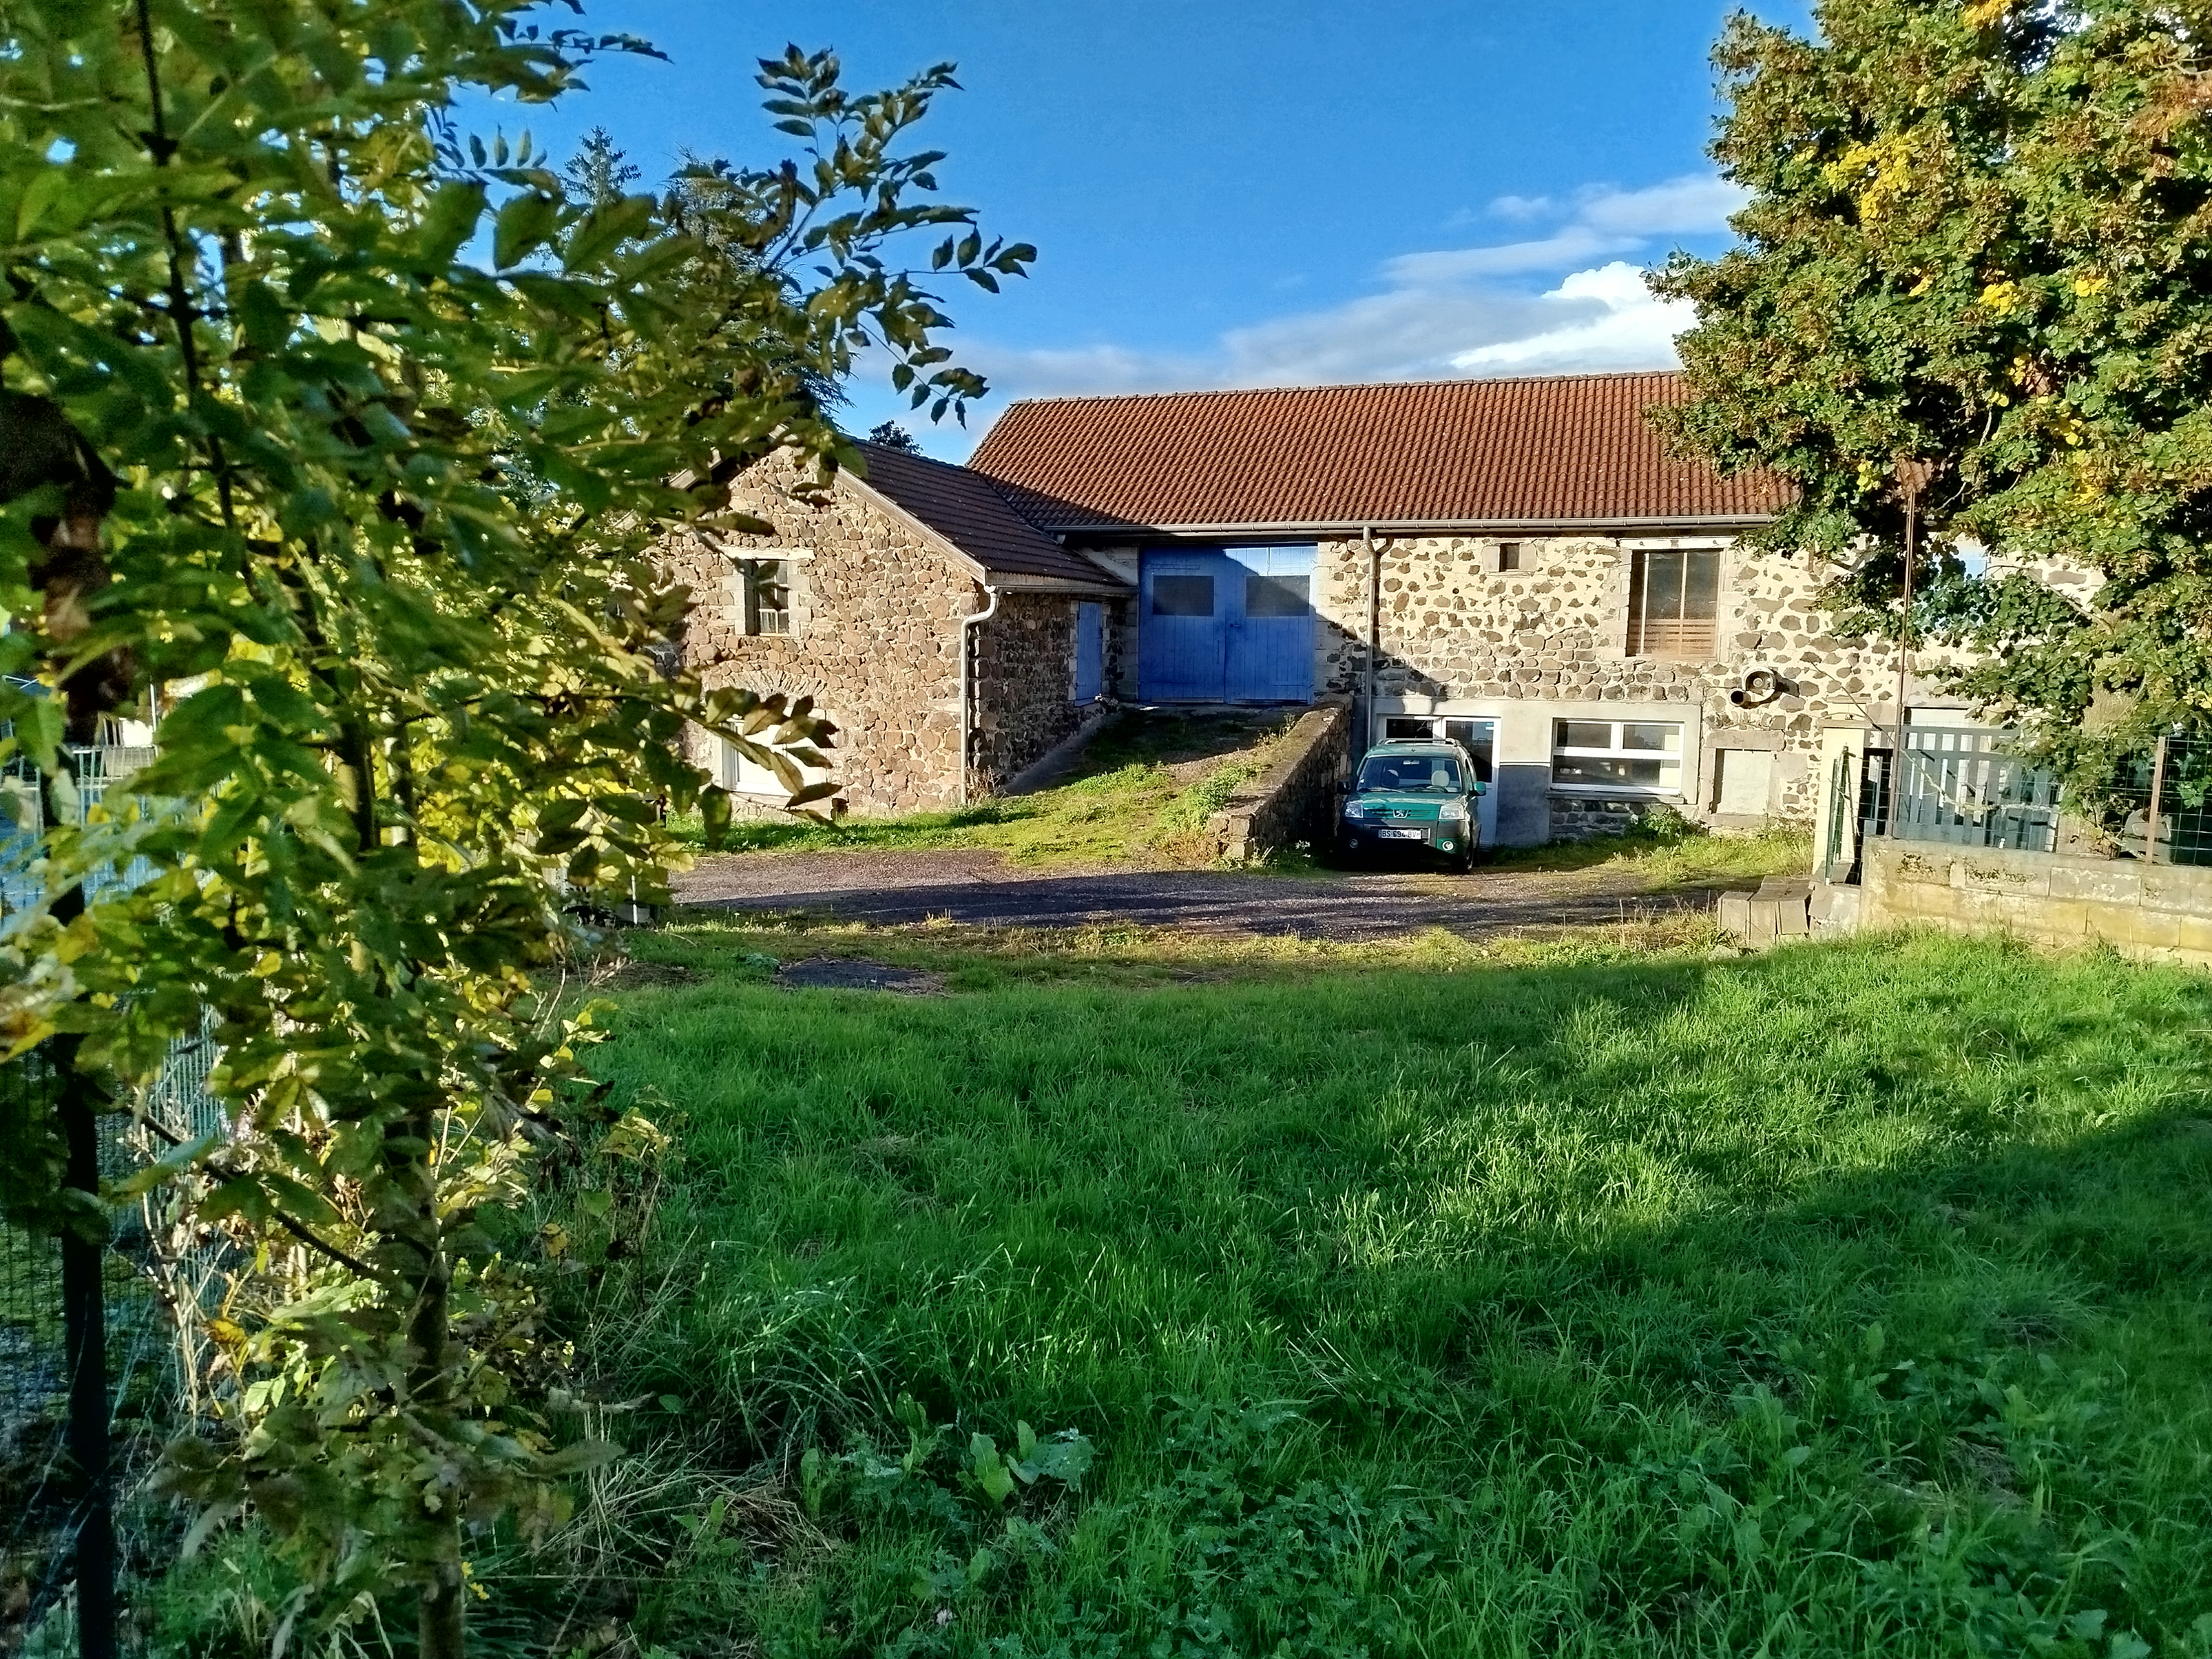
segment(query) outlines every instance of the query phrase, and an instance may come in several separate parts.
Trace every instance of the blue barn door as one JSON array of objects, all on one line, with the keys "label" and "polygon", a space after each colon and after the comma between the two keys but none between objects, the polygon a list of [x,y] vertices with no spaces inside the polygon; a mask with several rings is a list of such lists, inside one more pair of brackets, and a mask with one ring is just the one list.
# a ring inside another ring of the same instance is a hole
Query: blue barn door
[{"label": "blue barn door", "polygon": [[1311,603],[1316,550],[1306,546],[1237,547],[1226,550],[1231,571],[1233,614],[1228,628],[1226,665],[1227,697],[1233,702],[1310,702],[1314,686],[1314,614]]},{"label": "blue barn door", "polygon": [[1213,552],[1146,552],[1143,556],[1140,574],[1139,665],[1140,697],[1146,702],[1218,702],[1226,700],[1226,604],[1231,597],[1228,560]]},{"label": "blue barn door", "polygon": [[1310,599],[1316,550],[1307,545],[1148,551],[1140,569],[1139,696],[1146,702],[1309,702],[1314,688],[1314,614]]}]

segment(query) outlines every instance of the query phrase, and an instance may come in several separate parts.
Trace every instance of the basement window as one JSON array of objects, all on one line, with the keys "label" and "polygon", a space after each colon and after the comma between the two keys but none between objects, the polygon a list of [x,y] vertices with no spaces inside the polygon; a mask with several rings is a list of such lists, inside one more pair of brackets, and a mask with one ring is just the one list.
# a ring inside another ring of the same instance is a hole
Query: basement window
[{"label": "basement window", "polygon": [[1655,794],[1680,794],[1681,776],[1682,726],[1674,723],[1555,720],[1552,783],[1558,788]]},{"label": "basement window", "polygon": [[791,590],[793,562],[787,559],[748,559],[740,561],[739,575],[743,596],[744,632],[749,635],[788,635],[791,632]]},{"label": "basement window", "polygon": [[1706,661],[1717,656],[1720,551],[1709,549],[1645,549],[1635,552],[1630,594],[1627,651],[1628,655]]}]

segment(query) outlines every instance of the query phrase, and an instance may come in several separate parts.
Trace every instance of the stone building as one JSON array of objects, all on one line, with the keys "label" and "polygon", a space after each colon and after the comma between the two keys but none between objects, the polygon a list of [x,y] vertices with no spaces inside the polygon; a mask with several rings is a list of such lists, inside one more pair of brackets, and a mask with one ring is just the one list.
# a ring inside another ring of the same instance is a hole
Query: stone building
[{"label": "stone building", "polygon": [[[1739,540],[1784,504],[1784,485],[1764,475],[1729,478],[1668,453],[1645,412],[1686,395],[1678,374],[1636,374],[1036,400],[1012,405],[963,468],[866,447],[866,477],[842,477],[825,505],[801,503],[787,464],[768,462],[739,479],[732,504],[775,525],[775,535],[689,544],[671,555],[698,595],[685,649],[712,680],[813,695],[842,727],[837,772],[857,812],[945,805],[1002,787],[1113,702],[1339,704],[1352,711],[1356,738],[1449,734],[1466,744],[1490,779],[1482,839],[1511,846],[1620,828],[1657,806],[1720,828],[1814,816],[1823,727],[1890,720],[1895,653],[1832,635],[1812,600],[1825,574],[1802,557],[1753,556]],[[724,754],[723,775],[739,793],[770,797],[773,781]]]},{"label": "stone building", "polygon": [[1030,401],[1011,406],[971,459],[1028,521],[1138,590],[1137,648],[1122,653],[1116,695],[1138,701],[1324,701],[1348,706],[1365,738],[1451,734],[1492,774],[1484,842],[1521,845],[1620,827],[1657,805],[1718,827],[1812,817],[1822,726],[1877,717],[1893,695],[1894,652],[1833,637],[1811,600],[1823,574],[1805,559],[1751,556],[1737,542],[1787,499],[1771,477],[1728,477],[1667,453],[1644,411],[1686,395],[1678,374],[1636,374]]},{"label": "stone building", "polygon": [[[839,728],[832,759],[851,811],[872,814],[945,807],[994,793],[1106,711],[1127,632],[1132,595],[1127,582],[1060,546],[1014,513],[988,478],[964,469],[865,444],[866,478],[843,472],[823,501],[801,500],[797,470],[787,457],[771,458],[736,480],[731,505],[774,526],[772,535],[700,535],[670,544],[663,557],[672,574],[693,591],[682,649],[708,683],[811,696]],[[774,777],[717,739],[693,732],[691,757],[714,770],[743,805],[778,807],[786,794]]]}]

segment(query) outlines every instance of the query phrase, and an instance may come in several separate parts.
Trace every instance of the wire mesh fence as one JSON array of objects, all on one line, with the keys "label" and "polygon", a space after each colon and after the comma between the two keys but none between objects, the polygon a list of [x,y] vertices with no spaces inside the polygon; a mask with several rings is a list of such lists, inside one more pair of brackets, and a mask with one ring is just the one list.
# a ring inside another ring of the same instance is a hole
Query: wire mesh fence
[{"label": "wire mesh fence", "polygon": [[[167,1506],[127,1501],[139,1491],[177,1417],[182,1380],[177,1325],[164,1304],[181,1281],[205,1285],[215,1275],[161,1260],[143,1205],[115,1212],[106,1247],[96,1254],[108,1429],[105,1480],[90,1480],[72,1457],[71,1371],[62,1242],[52,1235],[0,1217],[0,1654],[13,1652],[57,1617],[68,1623],[76,1598],[75,1544],[100,1493],[118,1498],[116,1564],[126,1576],[171,1552],[179,1529]],[[51,799],[27,758],[17,756],[0,766],[0,930],[47,895],[48,873],[38,861]],[[141,1109],[179,1138],[193,1139],[221,1127],[222,1114],[205,1087],[216,1048],[206,1028],[174,1043]],[[152,757],[152,750],[105,744],[68,750],[68,775],[52,793],[60,815],[80,827]],[[56,1110],[61,1081],[43,1046],[0,1066],[0,1105],[32,1120]],[[103,1182],[125,1176],[147,1156],[146,1132],[131,1111],[114,1111],[95,1121],[100,1172]],[[151,872],[142,860],[103,867],[83,884],[88,903],[118,887],[134,887]]]},{"label": "wire mesh fence", "polygon": [[2118,832],[2122,854],[2153,862],[2186,866],[2212,866],[2212,738],[2173,733],[2164,736],[2150,752],[2131,757],[2121,769],[2118,791],[2122,819]]},{"label": "wire mesh fence", "polygon": [[[70,1446],[70,1364],[65,1330],[61,1243],[52,1236],[0,1218],[0,1653],[9,1652],[73,1599],[75,1542],[92,1496]],[[152,1567],[173,1547],[181,1527],[166,1505],[128,1501],[143,1489],[163,1442],[177,1425],[185,1377],[178,1346],[179,1326],[163,1303],[179,1284],[206,1285],[210,1263],[189,1264],[182,1274],[155,1249],[145,1206],[120,1208],[100,1262],[110,1431],[106,1489],[117,1498],[118,1564],[125,1576]],[[222,1113],[204,1086],[216,1048],[206,1030],[174,1043],[144,1107],[173,1135],[198,1135],[221,1125]],[[0,1087],[11,1108],[51,1109],[58,1080],[39,1049],[0,1066]],[[127,1176],[147,1155],[143,1133],[130,1112],[113,1112],[98,1120],[102,1180]]]}]

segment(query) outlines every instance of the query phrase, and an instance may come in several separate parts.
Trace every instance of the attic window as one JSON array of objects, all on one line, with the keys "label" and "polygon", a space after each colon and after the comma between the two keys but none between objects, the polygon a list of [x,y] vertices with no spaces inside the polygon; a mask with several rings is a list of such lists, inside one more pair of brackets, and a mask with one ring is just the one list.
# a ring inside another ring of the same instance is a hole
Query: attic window
[{"label": "attic window", "polygon": [[1716,549],[1645,549],[1636,552],[1632,576],[1626,649],[1629,655],[1706,661],[1717,655],[1720,552]]},{"label": "attic window", "polygon": [[1516,542],[1501,542],[1497,546],[1497,568],[1501,573],[1517,572],[1521,568],[1521,544]]},{"label": "attic window", "polygon": [[789,559],[749,559],[739,561],[740,585],[743,592],[744,631],[747,635],[787,635],[792,632],[790,601],[792,562]]}]

